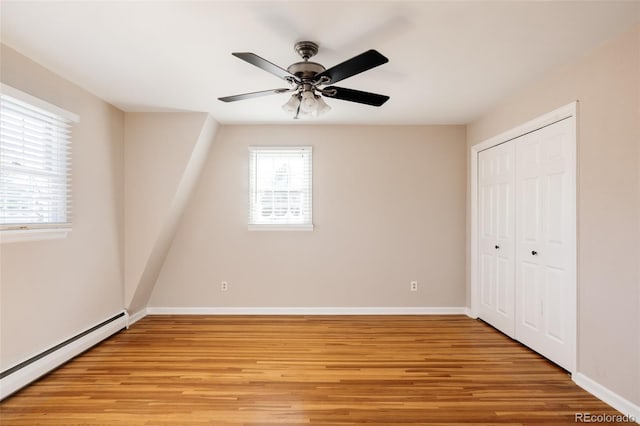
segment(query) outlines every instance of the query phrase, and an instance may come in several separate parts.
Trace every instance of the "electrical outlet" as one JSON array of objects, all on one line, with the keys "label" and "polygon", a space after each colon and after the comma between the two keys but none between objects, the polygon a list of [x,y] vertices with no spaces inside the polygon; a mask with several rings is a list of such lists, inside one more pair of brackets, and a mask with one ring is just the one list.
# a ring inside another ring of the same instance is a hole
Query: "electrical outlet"
[{"label": "electrical outlet", "polygon": [[228,282],[224,281],[222,281],[221,284],[221,291],[225,292],[228,291]]},{"label": "electrical outlet", "polygon": [[410,284],[410,290],[413,292],[418,291],[418,282],[416,281],[411,281]]}]

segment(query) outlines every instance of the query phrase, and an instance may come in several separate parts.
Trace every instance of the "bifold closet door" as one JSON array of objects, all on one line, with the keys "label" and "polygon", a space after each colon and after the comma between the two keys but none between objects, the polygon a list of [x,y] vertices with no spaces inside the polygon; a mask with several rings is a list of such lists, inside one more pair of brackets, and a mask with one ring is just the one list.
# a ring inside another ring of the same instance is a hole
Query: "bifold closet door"
[{"label": "bifold closet door", "polygon": [[515,167],[516,183],[515,188],[516,230],[516,316],[515,335],[518,340],[570,371],[575,370],[576,291],[575,282],[575,153],[571,120],[566,119],[523,136],[515,140]]},{"label": "bifold closet door", "polygon": [[505,143],[478,153],[478,212],[479,236],[478,240],[479,266],[479,317],[513,338],[515,330],[515,286],[514,282],[515,250],[514,201],[515,179],[514,165],[515,161],[514,143]]}]

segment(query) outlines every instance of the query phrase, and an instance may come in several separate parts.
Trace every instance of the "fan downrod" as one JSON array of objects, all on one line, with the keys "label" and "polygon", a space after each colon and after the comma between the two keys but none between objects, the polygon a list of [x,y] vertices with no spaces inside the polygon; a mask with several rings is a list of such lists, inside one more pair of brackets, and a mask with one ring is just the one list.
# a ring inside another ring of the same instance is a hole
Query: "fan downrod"
[{"label": "fan downrod", "polygon": [[302,57],[304,61],[306,61],[317,54],[319,47],[317,43],[309,41],[301,41],[294,44],[294,51],[298,53]]}]

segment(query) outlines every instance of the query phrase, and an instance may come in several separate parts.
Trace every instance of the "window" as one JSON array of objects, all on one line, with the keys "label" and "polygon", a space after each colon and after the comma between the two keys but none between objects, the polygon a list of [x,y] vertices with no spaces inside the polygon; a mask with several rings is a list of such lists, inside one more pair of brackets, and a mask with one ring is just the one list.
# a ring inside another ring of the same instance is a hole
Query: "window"
[{"label": "window", "polygon": [[312,230],[312,147],[249,147],[250,158],[249,175],[249,230]]},{"label": "window", "polygon": [[70,228],[71,202],[70,147],[72,121],[78,121],[77,116],[3,84],[0,96],[0,230],[4,231],[58,228]]}]

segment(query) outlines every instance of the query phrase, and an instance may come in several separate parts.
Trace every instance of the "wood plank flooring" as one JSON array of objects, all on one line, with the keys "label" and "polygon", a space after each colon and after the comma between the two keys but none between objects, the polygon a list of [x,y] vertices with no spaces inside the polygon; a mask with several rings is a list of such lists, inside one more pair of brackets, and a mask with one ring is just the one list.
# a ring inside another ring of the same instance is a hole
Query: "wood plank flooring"
[{"label": "wood plank flooring", "polygon": [[482,425],[575,425],[575,413],[620,414],[575,385],[566,372],[483,323],[463,316],[148,316],[6,400],[0,406],[0,425],[277,425],[304,424],[331,425],[361,424],[400,425],[412,424],[435,425],[469,424]]}]

